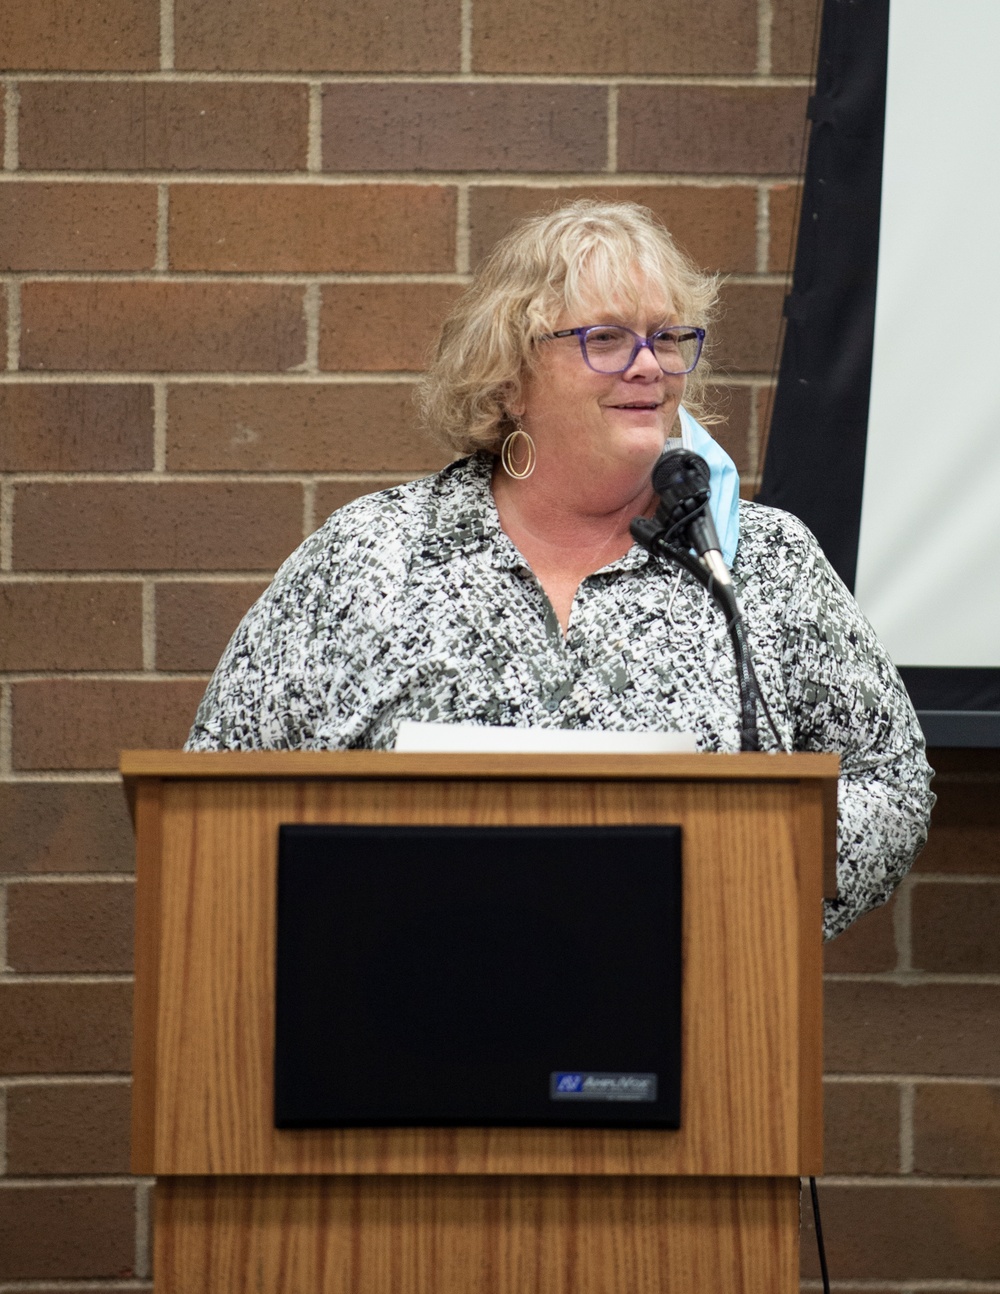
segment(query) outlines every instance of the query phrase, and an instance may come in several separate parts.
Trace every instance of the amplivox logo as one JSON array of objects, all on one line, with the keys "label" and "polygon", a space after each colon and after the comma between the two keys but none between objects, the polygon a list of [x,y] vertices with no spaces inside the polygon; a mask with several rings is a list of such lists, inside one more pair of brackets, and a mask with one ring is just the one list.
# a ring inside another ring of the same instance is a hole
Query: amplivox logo
[{"label": "amplivox logo", "polygon": [[550,1099],[559,1100],[620,1101],[655,1101],[657,1097],[657,1075],[652,1073],[553,1072],[550,1076]]}]

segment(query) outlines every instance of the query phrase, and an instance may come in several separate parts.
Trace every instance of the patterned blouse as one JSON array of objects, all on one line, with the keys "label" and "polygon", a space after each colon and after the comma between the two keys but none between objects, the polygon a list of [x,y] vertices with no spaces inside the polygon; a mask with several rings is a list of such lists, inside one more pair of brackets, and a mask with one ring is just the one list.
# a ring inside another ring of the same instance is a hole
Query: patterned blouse
[{"label": "patterned blouse", "polygon": [[[722,616],[692,576],[654,560],[639,546],[582,581],[565,636],[541,587],[499,522],[490,487],[493,457],[481,455],[454,463],[438,474],[358,500],[334,513],[280,568],[273,582],[240,624],[210,682],[187,743],[187,750],[392,748],[401,719],[522,726],[692,732],[701,751],[739,750],[739,693],[730,641]],[[825,905],[827,938],[888,897],[924,843],[932,797],[920,728],[899,677],[860,610],[805,527],[789,514],[743,502],[733,576],[762,690],[785,750],[840,752],[838,899]],[[762,747],[779,749],[765,722],[761,724]]]}]

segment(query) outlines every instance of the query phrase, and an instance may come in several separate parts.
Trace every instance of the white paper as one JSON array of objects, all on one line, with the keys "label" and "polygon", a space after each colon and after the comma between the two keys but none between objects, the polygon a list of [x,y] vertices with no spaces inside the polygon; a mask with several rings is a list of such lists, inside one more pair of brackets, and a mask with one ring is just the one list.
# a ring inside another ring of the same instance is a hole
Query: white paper
[{"label": "white paper", "polygon": [[1000,7],[995,0],[906,0],[890,9],[887,102],[873,371],[855,595],[896,663],[903,666],[1000,667],[1000,401],[996,305],[1000,291],[1000,241],[996,229],[1000,198],[1000,82],[995,71],[1000,43]]},{"label": "white paper", "polygon": [[697,750],[694,735],[687,733],[663,732],[621,732],[579,729],[495,727],[470,724],[449,724],[412,721],[406,720],[399,725],[395,750],[411,752],[506,753],[691,753]]}]

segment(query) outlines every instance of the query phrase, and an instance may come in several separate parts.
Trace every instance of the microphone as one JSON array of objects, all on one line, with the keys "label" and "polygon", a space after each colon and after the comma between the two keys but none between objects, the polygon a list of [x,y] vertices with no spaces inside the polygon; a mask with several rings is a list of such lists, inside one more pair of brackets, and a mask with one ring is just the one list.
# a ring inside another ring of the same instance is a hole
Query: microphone
[{"label": "microphone", "polygon": [[666,530],[665,539],[669,542],[681,541],[683,546],[694,550],[708,568],[716,582],[722,585],[732,585],[731,577],[722,555],[720,544],[709,506],[710,492],[710,469],[705,459],[692,451],[681,448],[668,451],[655,464],[652,474],[653,489],[660,498],[655,520]]}]

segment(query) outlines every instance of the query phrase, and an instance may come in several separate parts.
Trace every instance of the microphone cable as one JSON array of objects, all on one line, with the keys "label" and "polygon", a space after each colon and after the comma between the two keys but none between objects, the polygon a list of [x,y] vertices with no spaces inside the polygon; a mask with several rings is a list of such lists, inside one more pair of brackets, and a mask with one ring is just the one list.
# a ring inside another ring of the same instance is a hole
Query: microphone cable
[{"label": "microphone cable", "polygon": [[822,1282],[824,1294],[830,1294],[830,1285],[821,1220],[816,1178],[810,1175],[809,1180],[815,1231],[820,1265]]}]

